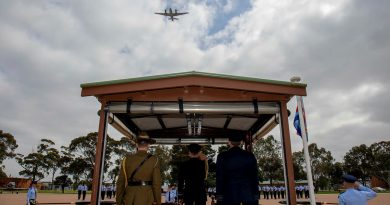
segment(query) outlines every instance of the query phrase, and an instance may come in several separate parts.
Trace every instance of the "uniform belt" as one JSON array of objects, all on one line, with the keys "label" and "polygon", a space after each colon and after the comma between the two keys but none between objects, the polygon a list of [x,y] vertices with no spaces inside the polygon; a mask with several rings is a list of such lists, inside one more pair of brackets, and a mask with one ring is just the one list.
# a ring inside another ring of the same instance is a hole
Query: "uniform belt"
[{"label": "uniform belt", "polygon": [[129,181],[128,184],[128,186],[149,186],[153,184],[152,181]]}]

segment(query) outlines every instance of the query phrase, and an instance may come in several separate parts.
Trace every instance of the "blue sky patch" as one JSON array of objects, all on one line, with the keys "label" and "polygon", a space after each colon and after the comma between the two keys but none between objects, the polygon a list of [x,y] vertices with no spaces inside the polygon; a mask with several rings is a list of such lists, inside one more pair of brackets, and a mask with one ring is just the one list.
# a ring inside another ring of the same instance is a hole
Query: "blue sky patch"
[{"label": "blue sky patch", "polygon": [[213,22],[212,27],[208,30],[208,35],[212,35],[224,29],[231,19],[242,14],[246,12],[252,8],[252,5],[250,0],[242,0],[238,1],[234,0],[228,1],[230,0],[208,0],[207,3],[210,7],[215,7],[216,11]]}]

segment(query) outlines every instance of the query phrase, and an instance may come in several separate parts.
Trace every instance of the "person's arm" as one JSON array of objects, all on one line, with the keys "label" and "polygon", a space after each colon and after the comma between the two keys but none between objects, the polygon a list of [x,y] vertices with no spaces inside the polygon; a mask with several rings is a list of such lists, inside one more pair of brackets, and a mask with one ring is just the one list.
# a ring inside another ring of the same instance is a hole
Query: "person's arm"
[{"label": "person's arm", "polygon": [[377,195],[377,193],[371,189],[362,185],[357,182],[356,181],[355,186],[357,189],[358,190],[366,196],[368,200],[376,197]]},{"label": "person's arm", "polygon": [[209,168],[208,165],[208,157],[204,154],[201,152],[199,156],[199,159],[203,161],[204,161],[205,165],[205,175],[204,180],[207,180]]},{"label": "person's arm", "polygon": [[157,157],[154,157],[156,161],[154,166],[153,173],[153,180],[152,178],[153,184],[153,190],[154,200],[155,198],[154,204],[160,205],[161,203],[161,177],[160,168],[160,164]]},{"label": "person's arm", "polygon": [[254,194],[255,192],[255,198],[258,199],[260,198],[260,192],[258,188],[258,181],[259,183],[258,174],[257,161],[254,155],[252,153],[251,156],[251,162],[250,173],[250,177],[252,185],[252,190]]},{"label": "person's arm", "polygon": [[223,160],[221,156],[221,154],[219,154],[217,158],[216,167],[216,197],[217,201],[223,201],[224,187],[225,186],[224,183],[225,180],[223,166]]},{"label": "person's arm", "polygon": [[182,164],[179,166],[178,175],[178,195],[179,199],[181,199],[183,195],[184,191],[184,177],[185,171],[183,170],[184,168],[184,164]]}]

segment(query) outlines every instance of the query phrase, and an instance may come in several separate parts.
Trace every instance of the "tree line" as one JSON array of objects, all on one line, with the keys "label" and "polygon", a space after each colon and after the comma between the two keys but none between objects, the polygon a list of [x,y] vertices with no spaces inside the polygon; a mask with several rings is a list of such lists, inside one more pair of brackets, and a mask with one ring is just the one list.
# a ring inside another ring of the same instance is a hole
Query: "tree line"
[{"label": "tree line", "polygon": [[[37,181],[50,176],[52,183],[63,186],[76,185],[83,180],[88,184],[92,182],[94,164],[96,152],[97,132],[93,132],[73,139],[68,146],[62,146],[59,150],[55,148],[55,142],[49,139],[41,139],[34,152],[24,155],[16,153],[18,145],[13,135],[0,130],[0,177],[7,177],[3,170],[4,168],[3,161],[7,158],[14,158],[22,168],[19,174]],[[371,176],[375,176],[389,183],[390,159],[390,141],[381,141],[368,146],[363,144],[351,148],[345,155],[342,162],[336,162],[330,152],[314,143],[309,145],[309,152],[314,181],[316,189],[326,189],[337,188],[342,174],[347,173],[355,175],[365,183]],[[255,155],[258,161],[259,177],[261,181],[270,181],[271,185],[275,181],[283,181],[284,178],[280,143],[271,135],[258,140],[253,146]],[[167,146],[159,145],[153,145],[150,151],[159,158],[163,182],[176,183],[177,177],[181,162],[188,159],[188,151],[186,146],[180,145]],[[126,155],[135,151],[135,145],[126,137],[116,140],[107,135],[107,145],[105,154],[103,182],[108,183],[114,183],[119,173],[121,160]],[[202,152],[208,156],[209,172],[207,180],[207,186],[215,187],[216,158],[217,154],[227,150],[228,146],[219,146],[217,151],[210,145],[204,145]],[[293,152],[293,161],[295,180],[306,180],[306,165],[302,151]]]},{"label": "tree line", "polygon": [[[318,146],[316,143],[311,143],[308,148],[310,159],[310,165],[312,169],[313,181],[316,189],[326,190],[337,189],[340,184],[341,176],[346,173],[352,174],[361,180],[364,185],[370,180],[370,177],[374,176],[386,182],[389,187],[390,183],[390,141],[381,141],[368,146],[364,144],[352,147],[344,156],[342,162],[336,162],[330,151]],[[268,180],[272,183],[273,180],[283,180],[284,178],[281,154],[281,144],[272,135],[258,140],[254,146],[254,153],[258,161],[260,180]],[[293,164],[295,180],[306,180],[306,164],[303,151],[293,152]]]}]

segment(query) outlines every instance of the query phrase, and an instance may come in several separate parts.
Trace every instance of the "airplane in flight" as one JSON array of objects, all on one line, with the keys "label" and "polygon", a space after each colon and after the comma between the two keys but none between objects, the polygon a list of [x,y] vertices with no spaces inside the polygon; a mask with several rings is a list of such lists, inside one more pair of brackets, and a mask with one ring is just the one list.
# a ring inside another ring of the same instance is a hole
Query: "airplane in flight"
[{"label": "airplane in flight", "polygon": [[174,13],[171,8],[169,8],[169,12],[168,13],[166,8],[164,13],[158,13],[156,12],[155,14],[161,15],[169,17],[169,18],[171,21],[178,20],[180,19],[174,17],[176,16],[188,14],[188,12],[178,12],[176,8]]}]

